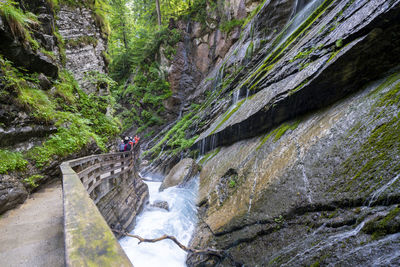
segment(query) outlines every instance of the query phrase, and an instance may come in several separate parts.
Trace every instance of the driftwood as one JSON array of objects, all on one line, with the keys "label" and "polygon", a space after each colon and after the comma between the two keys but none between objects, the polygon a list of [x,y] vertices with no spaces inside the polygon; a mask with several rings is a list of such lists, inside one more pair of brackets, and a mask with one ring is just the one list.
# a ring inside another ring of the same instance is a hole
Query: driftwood
[{"label": "driftwood", "polygon": [[113,229],[111,230],[122,235],[135,238],[139,240],[139,244],[143,242],[145,242],[154,243],[162,240],[169,239],[173,241],[176,244],[183,250],[186,252],[190,252],[196,254],[207,254],[215,256],[222,258],[226,256],[224,252],[222,251],[209,248],[203,250],[195,249],[187,247],[179,242],[174,236],[164,235],[160,237],[152,239],[143,238],[137,235],[133,235],[128,233]]}]

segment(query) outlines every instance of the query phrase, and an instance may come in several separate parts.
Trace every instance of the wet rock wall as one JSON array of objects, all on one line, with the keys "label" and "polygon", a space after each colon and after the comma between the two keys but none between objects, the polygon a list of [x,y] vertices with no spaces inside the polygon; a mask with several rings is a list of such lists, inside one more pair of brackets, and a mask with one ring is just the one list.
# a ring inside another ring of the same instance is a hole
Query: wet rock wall
[{"label": "wet rock wall", "polygon": [[[363,265],[373,261],[375,267],[399,264],[398,246],[399,234],[400,167],[397,160],[399,151],[398,125],[399,107],[399,73],[370,84],[364,91],[322,110],[285,123],[259,137],[243,140],[216,150],[204,163],[200,176],[200,189],[198,203],[201,219],[192,243],[196,248],[212,246],[227,251],[236,262],[248,266],[288,266],[309,265],[319,263],[323,265],[338,264],[345,266]],[[192,256],[188,260],[189,266],[232,266],[232,260]],[[397,100],[387,103],[387,97],[395,95]],[[227,184],[226,179],[234,182],[232,187]]]},{"label": "wet rock wall", "polygon": [[[398,132],[399,100],[399,17],[400,3],[396,1],[311,1],[301,4],[297,1],[292,1],[291,10],[283,14],[282,30],[261,33],[269,18],[260,14],[275,14],[270,7],[280,5],[284,1],[268,1],[249,25],[259,25],[250,39],[250,30],[244,30],[243,37],[231,49],[238,52],[224,61],[223,68],[216,68],[210,74],[222,74],[222,79],[231,78],[227,86],[218,88],[219,93],[200,117],[204,125],[196,147],[203,155],[198,204],[200,221],[191,244],[198,248],[212,247],[226,251],[230,257],[223,258],[189,255],[188,266],[297,266],[301,265],[326,266],[395,266],[400,263],[399,246],[399,209],[400,177]],[[236,60],[245,58],[243,50],[251,40],[256,48],[244,68],[232,72]],[[295,27],[290,28],[308,4],[316,5]],[[201,90],[209,90],[211,83],[203,80]]]}]

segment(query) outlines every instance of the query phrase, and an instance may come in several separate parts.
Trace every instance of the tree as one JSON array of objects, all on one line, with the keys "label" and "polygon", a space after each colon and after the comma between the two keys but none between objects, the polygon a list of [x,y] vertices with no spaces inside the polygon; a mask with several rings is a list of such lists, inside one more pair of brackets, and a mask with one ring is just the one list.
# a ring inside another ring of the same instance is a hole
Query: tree
[{"label": "tree", "polygon": [[157,14],[158,24],[160,27],[162,23],[161,20],[161,15],[160,4],[159,0],[156,0],[156,6]]},{"label": "tree", "polygon": [[129,55],[130,51],[130,40],[132,37],[133,20],[131,18],[131,12],[128,6],[129,0],[109,0],[111,8],[111,13],[109,14],[110,22],[112,30],[109,40],[109,48],[108,50],[112,59],[110,69],[114,79],[117,78],[126,77],[130,72],[131,68],[131,64]]}]

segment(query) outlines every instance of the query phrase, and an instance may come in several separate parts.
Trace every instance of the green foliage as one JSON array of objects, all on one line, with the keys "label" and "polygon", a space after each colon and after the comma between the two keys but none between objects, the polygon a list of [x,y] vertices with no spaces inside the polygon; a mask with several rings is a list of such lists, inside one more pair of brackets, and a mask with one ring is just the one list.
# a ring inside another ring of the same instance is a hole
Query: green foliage
[{"label": "green foliage", "polygon": [[25,169],[28,162],[24,159],[22,154],[17,152],[13,152],[6,150],[1,150],[0,148],[0,174],[6,174],[9,172],[16,170],[21,170]]},{"label": "green foliage", "polygon": [[107,109],[113,101],[112,97],[108,96],[98,96],[93,94],[87,95],[81,90],[78,91],[79,97],[79,101],[77,104],[77,109],[82,117],[85,118],[80,122],[86,122],[87,119],[87,124],[91,133],[87,136],[92,136],[101,149],[105,150],[105,144],[110,137],[116,136],[119,132],[119,123],[117,119],[107,115]]},{"label": "green foliage", "polygon": [[397,223],[396,222],[396,217],[399,217],[400,213],[400,207],[396,206],[386,215],[383,217],[378,216],[378,217],[366,223],[364,229],[363,227],[363,231],[367,233],[372,234],[372,239],[374,240],[386,235],[390,234],[397,233],[399,227]]},{"label": "green foliage", "polygon": [[168,131],[165,135],[162,140],[161,140],[154,146],[150,150],[145,152],[147,154],[149,153],[154,156],[160,154],[162,146],[167,146],[172,149],[175,154],[192,146],[194,142],[198,137],[198,135],[190,139],[186,139],[186,131],[192,123],[195,118],[192,113],[188,113]]},{"label": "green foliage", "polygon": [[5,19],[14,37],[18,38],[22,41],[27,42],[31,46],[33,50],[39,49],[39,44],[31,35],[30,30],[36,27],[38,27],[39,23],[37,16],[29,12],[24,12],[18,7],[16,2],[9,0],[0,1],[0,16]]},{"label": "green foliage", "polygon": [[43,122],[48,123],[54,120],[55,110],[55,106],[53,102],[49,98],[46,92],[42,90],[30,87],[21,88],[17,99],[18,103],[24,107],[27,110],[31,111],[36,119]]},{"label": "green foliage", "polygon": [[338,48],[341,48],[343,45],[343,41],[341,38],[339,39],[335,42],[335,46]]},{"label": "green foliage", "polygon": [[85,74],[85,80],[89,81],[91,84],[95,86],[98,91],[102,89],[105,90],[107,90],[117,85],[117,83],[111,78],[107,75],[103,73],[101,73],[97,71],[89,71],[89,72]]},{"label": "green foliage", "polygon": [[274,218],[274,221],[279,224],[282,224],[284,221],[284,219],[282,215],[278,215],[280,216]]},{"label": "green foliage", "polygon": [[53,33],[54,35],[57,39],[57,45],[59,49],[59,51],[61,63],[64,67],[66,64],[66,55],[65,46],[65,42],[63,38],[59,32],[57,26],[56,29]]},{"label": "green foliage", "polygon": [[242,99],[242,100],[238,102],[234,108],[230,110],[227,110],[223,116],[222,120],[221,121],[213,130],[210,134],[211,136],[214,133],[237,111],[243,103],[244,103],[245,99]]},{"label": "green foliage", "polygon": [[140,126],[139,131],[140,132],[146,129],[147,127],[157,125],[162,125],[164,122],[161,116],[164,111],[162,101],[172,95],[168,82],[165,81],[158,65],[154,62],[152,65],[137,69],[137,74],[133,79],[133,84],[126,86],[119,86],[114,90],[114,94],[118,102],[133,105],[137,105],[136,109],[127,110],[127,109],[120,113],[119,116],[123,123],[123,130],[127,129],[134,124]]},{"label": "green foliage", "polygon": [[261,9],[267,0],[263,0],[257,7],[257,8],[254,9],[249,16],[247,16],[243,23],[243,26],[241,27],[245,27],[257,14]]},{"label": "green foliage", "polygon": [[222,32],[228,33],[234,29],[236,27],[242,26],[243,22],[244,24],[244,19],[236,20],[238,19],[233,19],[229,21],[225,21],[220,24],[219,28],[220,28]]},{"label": "green foliage", "polygon": [[[301,36],[307,33],[310,27],[324,12],[333,2],[333,0],[325,0],[297,29],[281,43],[283,37],[285,33],[285,29],[276,37],[274,41],[271,45],[274,49],[270,53],[264,60],[264,62],[243,84],[251,87],[249,88],[252,90],[256,89],[260,80],[268,74],[269,70],[271,70],[275,64],[279,61],[284,54],[284,51],[296,40]],[[249,83],[253,84],[250,86]]]},{"label": "green foliage", "polygon": [[36,162],[36,166],[40,168],[49,163],[53,158],[53,156],[57,156],[64,157],[78,151],[93,139],[90,138],[97,139],[95,135],[92,132],[89,126],[90,121],[86,119],[81,118],[77,115],[70,113],[59,113],[60,118],[57,124],[60,126],[58,132],[50,137],[42,146],[36,147],[29,151],[28,156]]},{"label": "green foliage", "polygon": [[50,100],[47,92],[40,90],[38,85],[37,74],[25,74],[20,70],[12,66],[11,62],[4,59],[0,54],[0,69],[3,75],[0,80],[2,80],[5,86],[6,92],[10,92],[18,96],[14,99],[21,107],[28,111],[32,112],[34,117],[39,121],[46,123],[48,123],[54,119],[55,105]]},{"label": "green foliage", "polygon": [[248,60],[250,60],[252,57],[254,53],[254,44],[252,40],[246,50],[245,57]]},{"label": "green foliage", "polygon": [[[199,22],[205,25],[208,18],[207,11],[207,1],[205,0],[193,0],[191,4],[189,9],[185,12],[182,13],[181,17],[187,19],[191,19],[191,20]],[[212,6],[216,4],[212,1],[208,1],[211,7],[213,10]]]},{"label": "green foliage", "polygon": [[24,179],[23,182],[29,185],[34,188],[38,187],[39,185],[36,183],[40,180],[44,178],[44,177],[45,176],[41,175],[36,174]]},{"label": "green foliage", "polygon": [[61,70],[59,74],[59,79],[55,84],[55,94],[57,97],[61,97],[62,101],[61,100],[61,104],[64,103],[68,105],[76,103],[77,100],[76,95],[79,86],[72,75],[72,74],[65,70]]},{"label": "green foliage", "polygon": [[361,125],[357,125],[348,133],[355,136],[354,138],[360,138],[358,135],[367,129],[365,128],[374,123],[374,127],[370,132],[368,137],[363,136],[361,140],[363,141],[362,145],[356,149],[346,160],[338,170],[332,177],[348,177],[347,183],[342,183],[339,185],[334,185],[332,190],[355,191],[372,191],[376,185],[382,184],[383,180],[376,173],[383,173],[385,178],[394,177],[400,170],[400,165],[397,161],[393,161],[393,157],[397,154],[400,147],[400,112],[391,113],[392,110],[398,110],[400,103],[400,73],[396,73],[388,78],[368,96],[376,99],[375,104],[371,107],[369,116],[371,117],[370,121],[366,121]]},{"label": "green foliage", "polygon": [[0,76],[0,80],[4,86],[4,89],[9,92],[14,93],[18,93],[20,89],[27,86],[26,80],[22,77],[24,76],[17,68],[13,67],[12,63],[9,61],[3,58],[3,57],[0,53],[0,68],[2,75]]},{"label": "green foliage", "polygon": [[316,49],[314,48],[309,48],[311,49],[306,49],[302,51],[299,52],[295,57],[290,60],[290,62],[292,62],[298,59],[304,58],[308,56],[310,54]]},{"label": "green foliage", "polygon": [[54,61],[58,60],[57,59],[57,58],[54,52],[52,51],[48,51],[43,48],[42,49],[41,47],[40,52],[44,54],[48,57]]},{"label": "green foliage", "polygon": [[[100,148],[105,150],[105,145],[109,138],[116,136],[119,132],[119,121],[107,114],[107,110],[116,101],[110,96],[99,96],[92,94],[88,95],[80,89],[78,84],[70,73],[65,70],[60,71],[58,81],[55,82],[55,90],[49,91],[40,90],[39,82],[36,78],[37,74],[29,75],[12,66],[11,62],[5,60],[0,56],[1,81],[5,86],[6,92],[12,93],[17,104],[32,114],[38,121],[50,124],[55,124],[59,130],[52,135],[40,146],[34,148],[27,154],[28,158],[34,160],[38,167],[42,167],[51,162],[54,156],[58,156],[63,157],[78,151],[94,140]],[[105,84],[111,87],[114,83],[110,78],[102,74],[95,73],[88,79],[95,84]]]},{"label": "green foliage", "polygon": [[[36,147],[28,153],[29,158],[35,160],[37,167],[42,167],[49,163],[54,156],[64,157],[72,153],[78,152],[90,142],[95,141],[100,148],[104,151],[106,149],[105,144],[110,137],[116,136],[119,132],[119,124],[117,120],[111,117],[106,115],[106,110],[110,103],[109,97],[105,96],[87,95],[77,87],[71,89],[77,91],[78,98],[74,100],[75,104],[70,108],[70,112],[59,111],[55,113],[56,123],[58,129],[57,133],[53,134],[42,146]],[[61,79],[59,86],[67,90],[68,85],[64,85]],[[73,76],[66,75],[63,81],[68,81]]]},{"label": "green foliage", "polygon": [[[166,57],[171,59],[175,52],[174,46],[181,38],[181,33],[178,29],[169,30],[166,26],[158,29],[144,27],[139,25],[135,29],[134,31],[125,33],[121,35],[117,35],[117,33],[111,35],[109,52],[112,59],[110,65],[110,75],[114,80],[119,81],[127,79],[130,74],[138,70],[141,72],[145,73],[152,67],[155,62],[156,56],[158,54],[160,46],[163,45]],[[126,36],[132,36],[129,40],[125,41]]]},{"label": "green foliage", "polygon": [[299,123],[298,121],[295,122],[291,124],[289,124],[283,123],[281,127],[277,128],[277,131],[275,132],[275,136],[274,140],[275,142],[279,140],[286,132],[286,131],[291,130],[293,131],[294,130],[298,127]]}]

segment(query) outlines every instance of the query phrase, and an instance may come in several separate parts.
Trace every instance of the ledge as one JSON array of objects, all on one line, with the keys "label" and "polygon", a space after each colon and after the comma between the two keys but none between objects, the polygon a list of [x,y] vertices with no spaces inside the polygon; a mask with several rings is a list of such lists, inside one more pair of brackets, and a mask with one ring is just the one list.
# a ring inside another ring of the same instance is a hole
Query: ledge
[{"label": "ledge", "polygon": [[60,167],[63,174],[63,191],[64,213],[65,260],[67,266],[132,266],[132,264],[126,255],[104,219],[85,189],[78,176],[70,166],[68,162],[63,162]]}]

